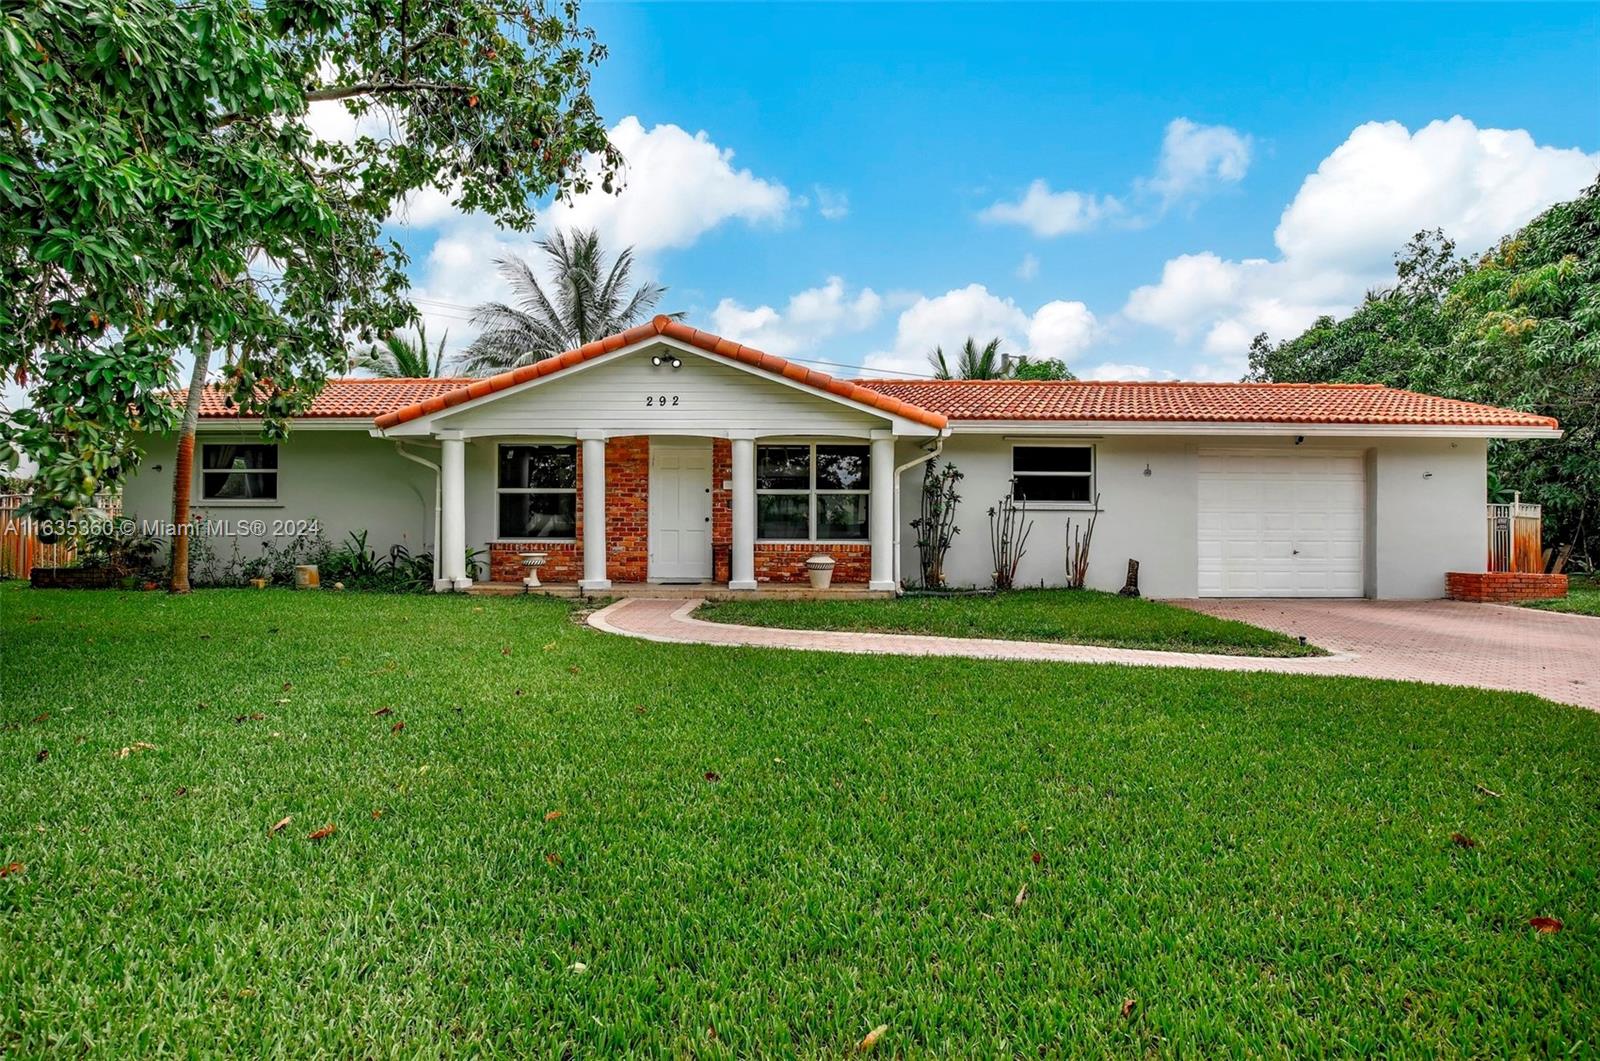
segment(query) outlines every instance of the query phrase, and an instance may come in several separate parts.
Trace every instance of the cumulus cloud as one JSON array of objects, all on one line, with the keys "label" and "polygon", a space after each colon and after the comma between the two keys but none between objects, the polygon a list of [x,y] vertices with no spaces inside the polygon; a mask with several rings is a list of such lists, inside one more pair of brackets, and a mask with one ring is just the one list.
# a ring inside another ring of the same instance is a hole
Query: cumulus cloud
[{"label": "cumulus cloud", "polygon": [[1253,146],[1251,137],[1225,125],[1203,125],[1179,116],[1167,125],[1153,176],[1137,179],[1130,193],[1122,198],[1071,190],[1053,191],[1045,179],[1035,179],[1017,201],[998,201],[979,212],[979,219],[989,223],[1020,225],[1042,239],[1091,230],[1105,223],[1146,224],[1177,204],[1201,196],[1221,184],[1241,181],[1249,169]]},{"label": "cumulus cloud", "polygon": [[1165,371],[1157,371],[1145,365],[1113,362],[1104,362],[1079,372],[1079,379],[1099,381],[1141,381],[1166,380],[1178,378],[1172,373]]},{"label": "cumulus cloud", "polygon": [[850,295],[842,277],[832,276],[823,285],[793,294],[781,311],[767,304],[748,308],[729,298],[722,299],[712,312],[711,325],[714,332],[773,354],[792,356],[813,350],[819,344],[837,335],[863,331],[875,323],[883,311],[883,299],[869,287]]},{"label": "cumulus cloud", "polygon": [[[631,115],[610,130],[610,138],[628,160],[626,183],[620,192],[610,196],[598,189],[549,205],[542,214],[537,235],[578,227],[598,229],[608,253],[632,245],[637,259],[636,273],[654,274],[654,255],[689,246],[712,230],[729,223],[776,227],[789,217],[796,202],[783,184],[734,166],[732,150],[719,146],[703,131],[691,134],[677,125],[661,124],[648,129]],[[450,329],[454,342],[464,342],[472,333],[467,311],[440,305],[471,306],[509,294],[493,263],[511,255],[539,260],[533,237],[499,229],[485,216],[456,211],[448,192],[429,188],[414,195],[393,220],[438,230],[414,291],[431,335]]]},{"label": "cumulus cloud", "polygon": [[1107,219],[1119,215],[1123,208],[1118,200],[1075,191],[1052,191],[1047,181],[1038,178],[1032,182],[1022,197],[1014,202],[998,201],[980,212],[979,219],[994,224],[1015,224],[1027,228],[1036,236],[1047,238],[1089,230]]},{"label": "cumulus cloud", "polygon": [[1014,272],[1018,279],[1030,282],[1038,276],[1040,265],[1039,259],[1033,253],[1026,253]]},{"label": "cumulus cloud", "polygon": [[1460,116],[1431,123],[1413,133],[1394,121],[1360,126],[1309,175],[1282,214],[1273,239],[1280,254],[1272,259],[1227,260],[1209,251],[1178,256],[1164,263],[1159,281],[1133,290],[1122,312],[1128,319],[1168,330],[1182,343],[1198,337],[1205,352],[1227,359],[1213,370],[1242,369],[1250,338],[1263,331],[1279,339],[1298,332],[1320,315],[1348,313],[1367,290],[1393,281],[1392,255],[1419,229],[1442,228],[1465,252],[1481,251],[1549,206],[1579,193],[1600,171],[1600,154],[1538,145],[1525,130],[1482,129]]},{"label": "cumulus cloud", "polygon": [[927,374],[929,352],[942,345],[948,355],[970,335],[980,342],[999,336],[1007,353],[1038,358],[1057,358],[1070,362],[1091,344],[1100,330],[1096,318],[1081,301],[1051,301],[1029,314],[1012,299],[994,295],[983,285],[975,283],[934,297],[920,296],[899,315],[892,348],[871,353],[864,360],[864,370],[870,375]]}]

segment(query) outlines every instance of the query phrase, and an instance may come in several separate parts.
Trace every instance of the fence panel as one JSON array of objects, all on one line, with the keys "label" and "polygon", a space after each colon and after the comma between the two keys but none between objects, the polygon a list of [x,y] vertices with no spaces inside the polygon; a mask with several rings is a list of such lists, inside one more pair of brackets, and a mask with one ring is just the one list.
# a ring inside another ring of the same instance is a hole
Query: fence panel
[{"label": "fence panel", "polygon": [[[35,521],[19,513],[32,497],[25,493],[0,494],[0,578],[28,579],[36,567],[68,567],[76,560],[78,541],[74,536],[48,543],[40,539]],[[110,494],[96,495],[95,508],[114,517],[120,510],[120,498]]]},{"label": "fence panel", "polygon": [[1544,569],[1542,542],[1542,507],[1536,504],[1522,503],[1519,497],[1510,504],[1488,504],[1487,509],[1488,553],[1487,571],[1498,572],[1541,573]]}]

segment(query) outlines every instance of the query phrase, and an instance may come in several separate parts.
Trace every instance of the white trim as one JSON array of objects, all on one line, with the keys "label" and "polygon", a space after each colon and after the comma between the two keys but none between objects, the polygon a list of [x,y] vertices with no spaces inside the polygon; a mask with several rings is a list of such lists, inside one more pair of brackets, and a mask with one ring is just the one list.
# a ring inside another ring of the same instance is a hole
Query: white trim
[{"label": "white trim", "polygon": [[[812,386],[762,368],[717,355],[668,336],[657,334],[610,352],[504,389],[480,396],[428,415],[380,430],[384,436],[430,434],[451,417],[524,392],[552,381],[566,379],[656,346],[665,346],[684,354],[692,355],[715,364],[737,369],[753,376],[844,407],[881,421],[887,421],[896,434],[936,436],[939,429]],[[612,433],[639,434],[672,434],[670,430],[635,430],[631,427],[619,427]],[[705,435],[706,431],[685,431],[680,433]],[[871,425],[864,425],[862,431],[872,430]]]},{"label": "white trim", "polygon": [[[795,488],[761,489],[757,484],[755,496],[757,527],[755,544],[786,545],[861,545],[870,543],[872,476],[870,445],[859,445],[853,441],[840,442],[816,441],[781,443],[763,440],[757,442],[755,455],[757,480],[759,480],[759,449],[763,447],[809,448],[808,487],[801,489]],[[817,482],[817,450],[818,446],[846,446],[867,450],[868,488],[855,490],[819,489]],[[846,539],[825,539],[814,536],[818,523],[818,499],[822,496],[862,496],[868,499],[867,535],[860,538]],[[761,537],[759,533],[759,503],[762,495],[769,496],[806,496],[808,503],[808,528],[813,536],[798,539]]]},{"label": "white trim", "polygon": [[[1024,502],[1029,509],[1041,511],[1070,511],[1074,510],[1095,511],[1098,479],[1098,455],[1095,443],[1088,441],[1045,439],[1034,441],[1025,439],[1011,443],[1010,477],[1008,481],[1012,488],[1013,499],[1022,501],[1015,498],[1015,485],[1018,475],[1066,479],[1077,478],[1087,479],[1089,484],[1089,497],[1082,501],[1044,500],[1028,500]],[[1089,451],[1089,469],[1085,472],[1072,471],[1018,472],[1016,465],[1016,452],[1017,448],[1044,449],[1085,449]]]},{"label": "white trim", "polygon": [[1080,433],[1087,435],[1217,435],[1339,437],[1372,437],[1561,438],[1560,429],[1527,427],[1462,425],[1286,423],[1187,421],[951,420],[950,429],[955,434],[987,435],[1013,433],[1024,435],[1052,435],[1065,438]]},{"label": "white trim", "polygon": [[[193,462],[193,480],[191,486],[191,507],[264,508],[284,508],[281,493],[281,441],[256,439],[227,441],[199,441],[199,460]],[[206,469],[205,464],[205,450],[207,446],[248,445],[270,446],[274,450],[275,464],[271,469],[244,469],[242,473],[231,469]],[[205,496],[205,478],[207,474],[216,475],[249,474],[272,474],[274,493],[271,497],[253,498],[209,498]]]}]

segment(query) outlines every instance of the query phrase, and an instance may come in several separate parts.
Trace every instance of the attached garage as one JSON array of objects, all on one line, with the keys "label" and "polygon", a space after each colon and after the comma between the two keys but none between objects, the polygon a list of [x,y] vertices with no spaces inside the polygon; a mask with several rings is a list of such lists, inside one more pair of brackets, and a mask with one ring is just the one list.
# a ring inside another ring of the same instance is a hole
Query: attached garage
[{"label": "attached garage", "polygon": [[1364,457],[1358,452],[1202,450],[1199,455],[1198,497],[1198,589],[1201,596],[1328,597],[1361,597],[1364,592],[1364,556],[1366,493]]}]

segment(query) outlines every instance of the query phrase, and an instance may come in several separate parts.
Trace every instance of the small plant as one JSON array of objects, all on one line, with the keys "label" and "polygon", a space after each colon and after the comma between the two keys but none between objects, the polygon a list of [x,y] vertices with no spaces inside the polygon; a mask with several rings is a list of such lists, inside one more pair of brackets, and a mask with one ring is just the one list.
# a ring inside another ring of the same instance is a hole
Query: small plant
[{"label": "small plant", "polygon": [[941,469],[934,459],[926,464],[921,496],[921,514],[909,524],[916,533],[922,586],[928,589],[939,589],[945,586],[944,560],[954,536],[960,533],[960,528],[954,524],[955,510],[961,499],[955,488],[964,476],[953,463],[947,462]]},{"label": "small plant", "polygon": [[1015,478],[1011,482],[1012,488],[999,504],[988,509],[991,537],[994,589],[1004,591],[1014,588],[1017,569],[1025,552],[1026,542],[1032,530],[1032,522],[1026,519],[1026,499],[1015,499]]},{"label": "small plant", "polygon": [[1098,493],[1094,497],[1093,508],[1085,524],[1075,528],[1070,517],[1066,520],[1065,531],[1067,588],[1072,589],[1083,589],[1086,583],[1089,556],[1100,497]]}]

